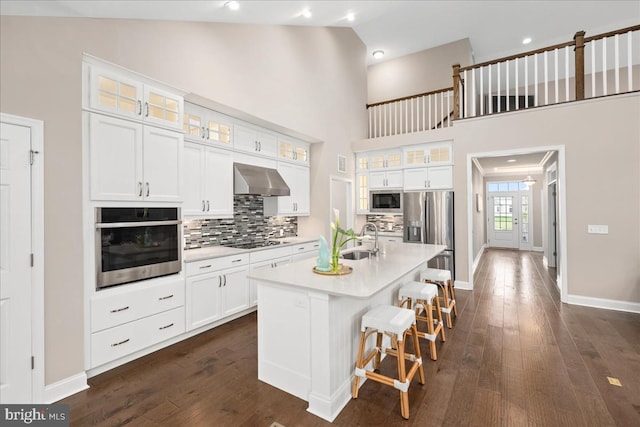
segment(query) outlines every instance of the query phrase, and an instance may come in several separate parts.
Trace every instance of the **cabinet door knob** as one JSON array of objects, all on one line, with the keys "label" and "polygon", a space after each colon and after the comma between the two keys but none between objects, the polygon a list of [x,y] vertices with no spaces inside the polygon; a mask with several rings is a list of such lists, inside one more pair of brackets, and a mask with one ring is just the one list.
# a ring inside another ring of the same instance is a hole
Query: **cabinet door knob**
[{"label": "cabinet door knob", "polygon": [[142,115],[142,102],[141,100],[137,100],[138,115]]},{"label": "cabinet door knob", "polygon": [[141,181],[139,181],[138,184],[139,189],[138,193],[139,197],[142,197],[143,191],[143,186]]},{"label": "cabinet door knob", "polygon": [[145,102],[145,117],[149,117],[149,103],[147,102]]},{"label": "cabinet door knob", "polygon": [[149,197],[150,193],[150,187],[149,182],[146,182],[146,197]]},{"label": "cabinet door knob", "polygon": [[202,200],[202,211],[205,212],[205,202],[206,201]]},{"label": "cabinet door knob", "polygon": [[209,212],[210,210],[210,202],[208,199],[206,202],[206,211]]}]

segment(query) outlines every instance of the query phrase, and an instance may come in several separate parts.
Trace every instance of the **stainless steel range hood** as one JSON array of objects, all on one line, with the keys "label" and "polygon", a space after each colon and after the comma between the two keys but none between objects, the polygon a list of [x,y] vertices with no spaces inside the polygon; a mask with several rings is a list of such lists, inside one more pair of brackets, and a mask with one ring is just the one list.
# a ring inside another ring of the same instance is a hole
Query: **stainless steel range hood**
[{"label": "stainless steel range hood", "polygon": [[276,169],[269,168],[239,163],[234,163],[234,194],[241,195],[286,196],[290,196],[290,189],[282,177]]}]

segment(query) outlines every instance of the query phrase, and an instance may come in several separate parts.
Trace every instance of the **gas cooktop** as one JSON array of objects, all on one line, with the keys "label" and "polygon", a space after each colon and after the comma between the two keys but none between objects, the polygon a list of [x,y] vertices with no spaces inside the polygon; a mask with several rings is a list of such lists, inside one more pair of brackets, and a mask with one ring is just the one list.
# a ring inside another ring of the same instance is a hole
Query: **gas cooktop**
[{"label": "gas cooktop", "polygon": [[263,247],[276,246],[283,242],[270,240],[268,241],[257,241],[239,242],[230,244],[225,246],[234,248],[245,249],[250,249],[259,248]]}]

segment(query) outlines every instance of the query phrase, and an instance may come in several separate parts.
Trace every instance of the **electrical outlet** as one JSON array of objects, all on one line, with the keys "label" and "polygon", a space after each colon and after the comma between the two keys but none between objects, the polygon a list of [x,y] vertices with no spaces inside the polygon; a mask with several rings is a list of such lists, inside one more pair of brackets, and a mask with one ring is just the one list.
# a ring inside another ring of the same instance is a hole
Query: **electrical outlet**
[{"label": "electrical outlet", "polygon": [[608,225],[588,225],[588,233],[591,234],[608,234]]}]

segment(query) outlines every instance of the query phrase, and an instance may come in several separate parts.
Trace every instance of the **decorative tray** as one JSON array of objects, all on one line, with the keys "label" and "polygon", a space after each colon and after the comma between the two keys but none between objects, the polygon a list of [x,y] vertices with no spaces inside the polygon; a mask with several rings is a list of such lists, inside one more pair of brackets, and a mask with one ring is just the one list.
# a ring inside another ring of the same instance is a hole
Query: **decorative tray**
[{"label": "decorative tray", "polygon": [[352,267],[341,264],[339,264],[339,268],[337,272],[329,271],[321,271],[316,269],[316,267],[313,267],[312,271],[317,274],[323,275],[334,276],[346,275],[352,273],[353,269]]}]

